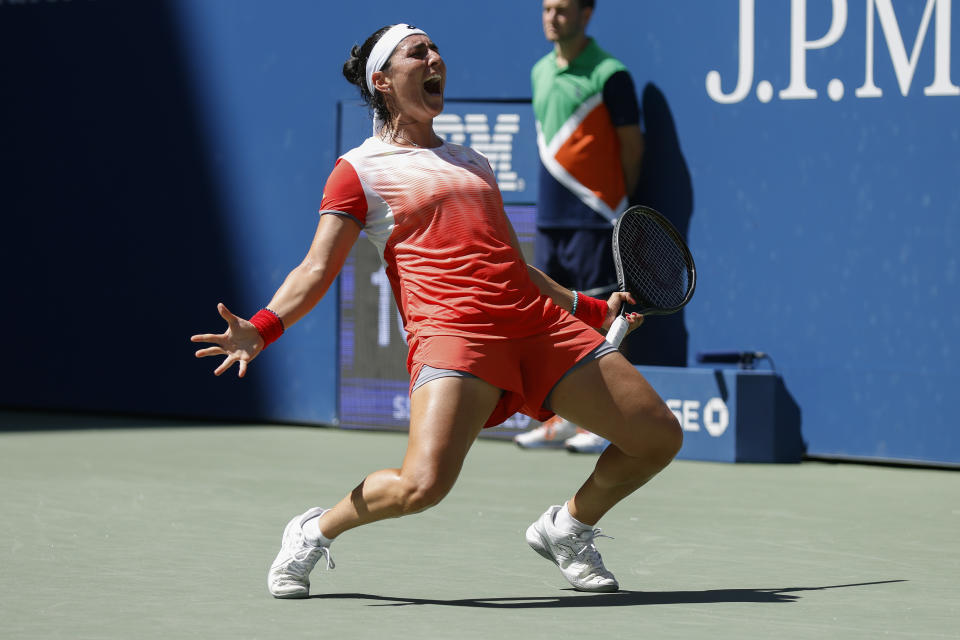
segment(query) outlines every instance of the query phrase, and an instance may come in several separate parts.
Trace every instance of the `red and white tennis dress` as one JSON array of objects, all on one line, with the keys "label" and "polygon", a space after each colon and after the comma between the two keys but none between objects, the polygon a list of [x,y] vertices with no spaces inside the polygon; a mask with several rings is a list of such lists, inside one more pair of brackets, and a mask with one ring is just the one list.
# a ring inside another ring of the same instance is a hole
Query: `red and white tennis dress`
[{"label": "red and white tennis dress", "polygon": [[449,143],[433,149],[397,147],[373,137],[340,157],[325,186],[320,212],[345,215],[355,219],[378,249],[408,334],[408,368],[414,381],[422,365],[469,372],[505,391],[487,426],[499,424],[518,410],[543,421],[553,414],[541,406],[554,385],[574,363],[604,342],[601,335],[542,295],[529,276],[525,261],[511,243],[512,234],[493,171],[485,157],[468,147]]}]

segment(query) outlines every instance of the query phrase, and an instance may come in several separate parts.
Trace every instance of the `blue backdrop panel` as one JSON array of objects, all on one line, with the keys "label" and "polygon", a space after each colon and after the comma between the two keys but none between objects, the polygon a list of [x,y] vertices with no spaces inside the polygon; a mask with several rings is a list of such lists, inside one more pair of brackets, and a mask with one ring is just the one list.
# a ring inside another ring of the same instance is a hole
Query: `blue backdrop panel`
[{"label": "blue backdrop panel", "polygon": [[[658,39],[643,59],[674,108],[697,200],[689,235],[701,275],[697,296],[687,313],[691,352],[732,347],[770,351],[803,410],[803,426],[810,453],[937,461],[960,461],[960,441],[953,434],[949,390],[959,382],[954,363],[960,319],[956,276],[957,228],[960,198],[957,109],[957,18],[948,2],[838,2],[719,2],[690,13],[695,18],[682,25],[671,7],[658,6],[648,17],[676,37]],[[710,87],[714,71],[721,85]]]},{"label": "blue backdrop panel", "polygon": [[2,405],[53,409],[211,415],[234,418],[262,415],[267,404],[260,384],[214,379],[208,366],[195,366],[187,339],[193,332],[221,326],[214,305],[218,299],[242,309],[243,274],[233,267],[234,248],[225,230],[232,228],[204,135],[205,124],[194,104],[190,62],[180,47],[178,19],[166,2],[0,3],[0,185],[0,202],[5,228],[1,261],[3,297],[4,372],[0,395]]},{"label": "blue backdrop panel", "polygon": [[[2,260],[6,347],[7,378],[0,388],[0,404],[333,423],[337,419],[337,302],[332,295],[257,361],[245,381],[210,377],[211,362],[193,362],[186,335],[222,326],[213,306],[218,299],[245,316],[264,304],[310,243],[324,181],[337,154],[337,103],[358,97],[339,72],[349,49],[381,25],[404,20],[425,28],[437,42],[449,68],[449,98],[529,99],[529,69],[549,48],[541,33],[539,4],[494,0],[481,4],[370,0],[362,11],[341,3],[251,0],[77,0],[70,2],[0,2],[0,142],[1,207],[8,226]],[[684,224],[701,273],[697,295],[675,333],[690,352],[752,348],[770,353],[802,412],[804,437],[812,454],[960,463],[960,442],[951,423],[953,389],[958,386],[958,218],[960,214],[960,90],[957,11],[952,0],[674,0],[673,2],[600,2],[588,31],[631,69],[643,103],[648,142],[643,198]]]}]

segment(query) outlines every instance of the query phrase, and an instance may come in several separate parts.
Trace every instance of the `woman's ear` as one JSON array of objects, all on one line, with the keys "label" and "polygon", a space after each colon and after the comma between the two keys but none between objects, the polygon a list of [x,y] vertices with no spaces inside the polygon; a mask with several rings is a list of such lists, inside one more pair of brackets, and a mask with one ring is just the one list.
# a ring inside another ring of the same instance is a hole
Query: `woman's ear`
[{"label": "woman's ear", "polygon": [[390,93],[391,84],[387,75],[382,71],[377,71],[372,74],[372,78],[374,89],[383,93]]}]

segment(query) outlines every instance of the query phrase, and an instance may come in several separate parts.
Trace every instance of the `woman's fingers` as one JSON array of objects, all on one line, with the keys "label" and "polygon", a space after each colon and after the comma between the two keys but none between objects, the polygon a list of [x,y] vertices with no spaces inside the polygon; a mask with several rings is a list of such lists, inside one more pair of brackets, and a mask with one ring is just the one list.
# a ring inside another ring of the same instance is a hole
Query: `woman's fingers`
[{"label": "woman's fingers", "polygon": [[248,362],[246,359],[239,357],[234,354],[228,354],[221,364],[215,369],[214,374],[219,376],[228,370],[234,363],[238,363],[238,377],[245,377],[248,366]]},{"label": "woman's fingers", "polygon": [[232,329],[236,327],[239,323],[239,318],[230,312],[228,308],[222,303],[218,303],[218,311],[222,318],[228,323],[228,327]]},{"label": "woman's fingers", "polygon": [[227,340],[230,333],[230,329],[238,324],[238,319],[226,307],[223,303],[218,303],[217,308],[220,315],[228,324],[228,328],[226,332],[219,334],[206,333],[202,334],[197,334],[190,337],[190,342],[204,342],[222,345]]},{"label": "woman's fingers", "polygon": [[195,351],[195,357],[199,358],[211,356],[222,355],[227,353],[223,348],[219,347],[210,347],[202,349]]},{"label": "woman's fingers", "polygon": [[227,356],[221,363],[214,371],[214,375],[219,376],[230,368],[233,364],[238,359],[236,356],[227,354]]},{"label": "woman's fingers", "polygon": [[191,342],[198,343],[210,343],[214,345],[199,349],[195,353],[195,357],[200,358],[214,356],[225,356],[223,360],[214,371],[214,375],[219,376],[231,368],[234,363],[239,363],[238,370],[238,377],[245,377],[251,353],[249,345],[245,345],[237,341],[238,332],[240,328],[240,319],[229,311],[223,303],[217,303],[218,312],[228,325],[226,332],[219,334],[197,334],[190,337]]},{"label": "woman's fingers", "polygon": [[636,304],[634,297],[628,292],[623,292],[619,291],[615,292],[611,295],[611,300],[616,302],[615,303],[618,308],[624,304]]},{"label": "woman's fingers", "polygon": [[616,291],[611,294],[607,302],[609,311],[608,312],[608,318],[615,317],[620,314],[622,308],[627,304],[636,304],[634,297],[628,292]]}]

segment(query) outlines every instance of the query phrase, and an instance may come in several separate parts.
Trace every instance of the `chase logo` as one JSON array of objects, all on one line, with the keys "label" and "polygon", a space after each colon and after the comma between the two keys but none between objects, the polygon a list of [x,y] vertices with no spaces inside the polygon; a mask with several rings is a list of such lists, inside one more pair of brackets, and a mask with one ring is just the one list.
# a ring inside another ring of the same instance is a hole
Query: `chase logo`
[{"label": "chase logo", "polygon": [[725,433],[730,423],[730,412],[725,402],[720,397],[712,397],[704,404],[697,400],[682,399],[667,399],[666,404],[677,419],[684,431],[689,432],[697,432],[701,430],[701,425],[711,437],[720,437]]},{"label": "chase logo", "polygon": [[[951,38],[952,0],[927,0],[909,51],[906,44],[912,34],[908,31],[905,36],[901,23],[911,9],[916,13],[920,0],[898,2],[902,14],[899,20],[894,8],[894,0],[833,0],[816,2],[818,8],[829,5],[833,11],[826,33],[808,34],[808,0],[791,0],[789,34],[764,34],[764,39],[789,39],[789,85],[776,92],[771,81],[764,79],[755,83],[756,56],[755,45],[757,33],[755,0],[739,0],[739,58],[736,85],[726,94],[723,89],[724,82],[720,70],[710,70],[706,77],[706,90],[709,97],[719,104],[734,104],[746,99],[755,86],[757,100],[765,104],[777,97],[781,100],[816,100],[825,83],[827,96],[835,102],[843,99],[846,92],[845,80],[839,77],[807,79],[807,57],[809,52],[828,48],[840,43],[852,19],[865,18],[862,57],[854,54],[852,69],[857,76],[846,81],[860,83],[854,91],[855,98],[881,98],[885,92],[875,81],[876,65],[891,64],[902,96],[908,95],[918,70],[921,50],[932,41],[933,51],[932,81],[922,89],[925,96],[960,96],[960,88],[951,81]],[[763,3],[763,9],[771,8],[772,4]],[[852,52],[844,51],[844,57],[849,58]],[[884,44],[889,55],[883,55]],[[849,9],[854,8],[852,18]]]}]

